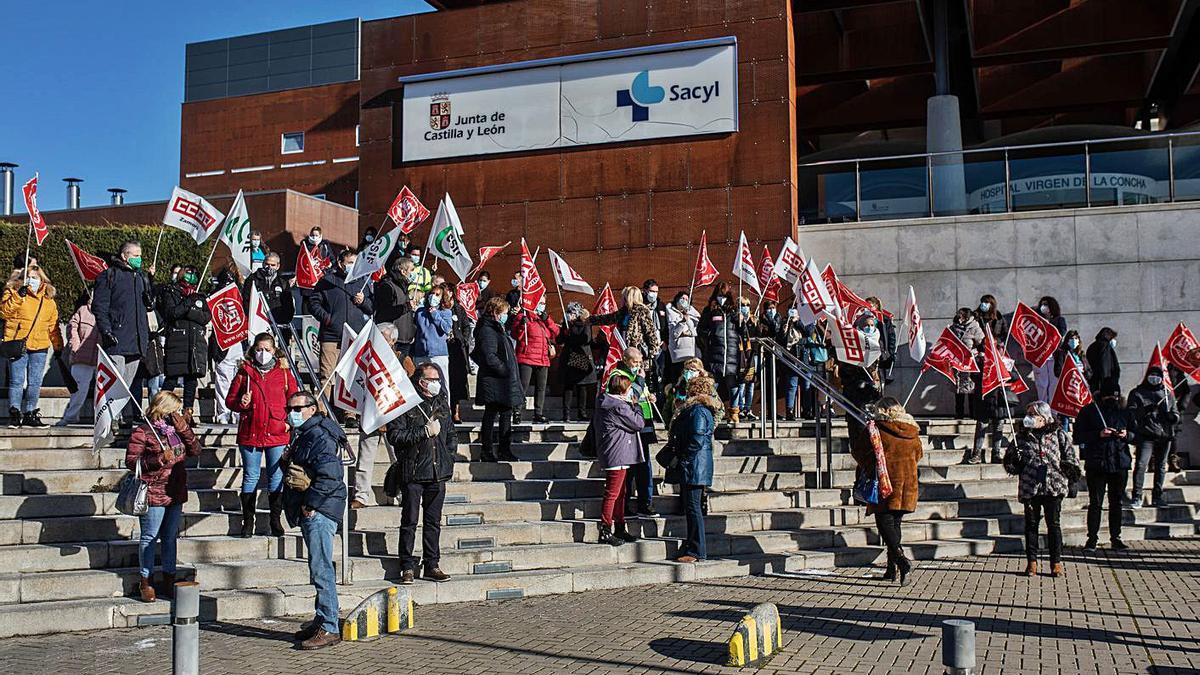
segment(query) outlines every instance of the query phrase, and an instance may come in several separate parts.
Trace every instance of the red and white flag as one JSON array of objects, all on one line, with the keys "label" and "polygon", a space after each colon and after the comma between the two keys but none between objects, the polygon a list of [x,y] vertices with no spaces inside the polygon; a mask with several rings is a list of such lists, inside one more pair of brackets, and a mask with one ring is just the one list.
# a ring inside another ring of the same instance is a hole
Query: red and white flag
[{"label": "red and white flag", "polygon": [[243,299],[236,283],[231,283],[206,298],[211,317],[211,322],[215,338],[220,349],[225,350],[247,338],[250,330],[250,323],[244,310]]},{"label": "red and white flag", "polygon": [[863,298],[856,293],[838,277],[831,265],[827,264],[821,275],[832,296],[848,321],[853,323],[865,313],[874,314],[880,322],[886,318],[892,318],[892,314],[882,309],[877,310]]},{"label": "red and white flag", "polygon": [[408,234],[429,216],[429,211],[408,187],[404,186],[398,194],[396,198],[389,208],[387,214],[390,218],[403,233]]},{"label": "red and white flag", "polygon": [[607,282],[599,295],[592,313],[594,315],[605,315],[614,313],[618,311],[619,307],[609,284]]},{"label": "red and white flag", "polygon": [[1165,345],[1164,355],[1167,361],[1173,364],[1182,371],[1186,373],[1194,380],[1200,381],[1200,350],[1200,344],[1194,335],[1184,323],[1180,322],[1172,332]]},{"label": "red and white flag", "polygon": [[94,411],[94,448],[99,448],[111,442],[114,438],[113,427],[131,396],[127,383],[122,378],[114,363],[102,347],[97,347],[98,358],[95,374]]},{"label": "red and white flag", "polygon": [[709,257],[707,246],[706,231],[702,231],[702,235],[699,248],[693,275],[693,282],[695,286],[704,286],[712,283],[719,277],[719,272]]},{"label": "red and white flag", "polygon": [[1063,337],[1054,325],[1022,302],[1018,302],[1011,326],[1011,335],[1022,349],[1026,359],[1036,367],[1041,368],[1060,346]]},{"label": "red and white flag", "polygon": [[1156,366],[1161,369],[1163,377],[1163,383],[1168,391],[1173,390],[1174,386],[1168,371],[1168,363],[1164,356],[1161,344],[1156,343],[1147,366],[1146,374],[1148,374],[1150,368]]},{"label": "red and white flag", "polygon": [[985,344],[983,358],[983,374],[981,392],[981,396],[985,396],[998,387],[1007,387],[1011,386],[1014,392],[1019,394],[1029,389],[1021,378],[1015,383],[1009,383],[1012,379],[1011,364],[1011,359],[1000,353],[989,326],[985,326]]},{"label": "red and white flag", "polygon": [[262,333],[272,334],[272,320],[269,314],[270,310],[256,284],[251,284],[251,290],[248,307],[248,336],[252,339]]},{"label": "red and white flag", "polygon": [[37,245],[40,247],[49,233],[48,225],[43,217],[37,204],[37,195],[38,175],[36,175],[25,183],[22,190],[25,204],[29,217],[31,229],[35,236]]},{"label": "red and white flag", "polygon": [[361,432],[369,434],[418,405],[421,399],[392,348],[373,321],[369,321],[347,351],[343,353],[335,369],[339,376],[347,381],[361,382],[363,394],[359,412],[361,416]]},{"label": "red and white flag", "polygon": [[477,304],[480,294],[480,290],[478,284],[474,282],[465,282],[456,285],[456,297],[457,301],[462,307],[467,316],[474,321],[478,321],[478,313]]},{"label": "red and white flag", "polygon": [[163,218],[163,224],[184,231],[191,235],[197,244],[202,244],[217,230],[225,216],[205,199],[177,186],[173,191]]},{"label": "red and white flag", "polygon": [[312,290],[323,276],[326,265],[316,257],[315,252],[310,252],[306,244],[302,241],[296,263],[296,285],[303,289]]},{"label": "red and white flag", "polygon": [[740,235],[733,268],[733,274],[752,288],[756,293],[761,295],[761,287],[759,283],[758,275],[744,231]]},{"label": "red and white flag", "polygon": [[904,315],[904,324],[907,330],[910,356],[914,361],[919,362],[924,358],[927,345],[925,336],[923,332],[923,324],[915,296],[915,291],[910,284],[908,297],[905,304]]},{"label": "red and white flag", "polygon": [[[360,414],[365,394],[365,383],[360,373],[348,380],[342,378],[339,372],[335,369],[332,387],[333,397],[333,405],[348,412]],[[347,324],[343,324],[339,353],[344,356],[360,335]]]},{"label": "red and white flag", "polygon": [[779,300],[779,291],[782,285],[782,280],[774,274],[774,262],[769,252],[769,248],[764,245],[762,257],[758,274],[758,279],[760,286],[763,290],[762,295],[763,299],[778,302]]},{"label": "red and white flag", "polygon": [[558,287],[563,290],[595,295],[595,291],[561,256],[551,249],[548,249],[549,256]]},{"label": "red and white flag", "polygon": [[804,253],[794,241],[788,236],[784,241],[773,271],[776,276],[787,281],[793,286],[797,284],[799,277],[803,273],[805,265],[805,258]]},{"label": "red and white flag", "polygon": [[546,290],[543,282],[537,270],[532,257],[529,252],[524,237],[521,241],[522,252],[521,267],[521,302],[523,309],[533,313],[544,297]]},{"label": "red and white flag", "polygon": [[952,382],[956,381],[956,372],[973,373],[979,371],[971,350],[946,326],[937,340],[927,354],[922,366],[922,370],[932,369],[942,374]]},{"label": "red and white flag", "polygon": [[601,331],[606,337],[608,345],[608,349],[604,366],[603,375],[600,380],[602,386],[606,386],[609,378],[613,371],[621,362],[623,357],[623,353],[626,345],[619,331],[616,330],[616,326],[609,325],[605,326],[601,326]]},{"label": "red and white flag", "polygon": [[482,271],[486,263],[510,245],[512,241],[509,241],[504,244],[499,246],[483,246],[479,248],[480,261],[476,267],[468,273],[468,278],[478,274]]},{"label": "red and white flag", "polygon": [[1068,417],[1076,417],[1082,409],[1093,402],[1093,397],[1082,370],[1076,363],[1074,358],[1068,355],[1064,360],[1064,364],[1050,404],[1051,409]]},{"label": "red and white flag", "polygon": [[881,355],[880,350],[870,346],[864,334],[852,325],[838,318],[833,318],[830,322],[833,328],[831,332],[834,345],[837,351],[838,360],[846,363],[863,367],[868,367],[876,361]]},{"label": "red and white flag", "polygon": [[842,312],[836,301],[830,293],[828,288],[813,260],[809,259],[793,288],[794,293],[798,299],[797,306],[803,322],[807,324],[815,322],[818,315],[824,312],[838,319],[842,319]]},{"label": "red and white flag", "polygon": [[108,268],[107,263],[99,257],[87,252],[69,240],[64,239],[70,256],[78,272],[85,283],[94,282],[102,272]]}]

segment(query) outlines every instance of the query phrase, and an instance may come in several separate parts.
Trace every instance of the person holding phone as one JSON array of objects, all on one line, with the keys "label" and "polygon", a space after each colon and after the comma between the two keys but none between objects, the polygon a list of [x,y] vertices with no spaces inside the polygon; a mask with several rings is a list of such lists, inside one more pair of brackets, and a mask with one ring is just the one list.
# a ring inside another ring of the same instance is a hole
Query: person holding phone
[{"label": "person holding phone", "polygon": [[1087,512],[1087,538],[1084,551],[1094,551],[1097,547],[1101,511],[1106,495],[1108,499],[1110,540],[1113,550],[1123,550],[1128,547],[1121,541],[1122,515],[1122,500],[1133,462],[1129,446],[1136,441],[1131,414],[1122,406],[1119,382],[1107,378],[1101,382],[1097,402],[1082,409],[1076,419],[1072,440],[1079,446],[1085,470],[1089,501]]}]

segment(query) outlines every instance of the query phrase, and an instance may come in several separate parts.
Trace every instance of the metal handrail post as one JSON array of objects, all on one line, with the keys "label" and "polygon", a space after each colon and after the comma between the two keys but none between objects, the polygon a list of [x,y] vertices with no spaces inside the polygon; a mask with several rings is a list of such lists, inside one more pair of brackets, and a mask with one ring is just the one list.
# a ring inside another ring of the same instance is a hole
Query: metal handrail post
[{"label": "metal handrail post", "polygon": [[929,217],[934,217],[935,213],[934,198],[932,160],[932,155],[927,155],[926,158],[927,180],[927,196]]},{"label": "metal handrail post", "polygon": [[860,162],[856,160],[855,163],[855,207],[856,211],[855,216],[855,221],[861,221],[861,183]]},{"label": "metal handrail post", "polygon": [[828,435],[827,438],[827,453],[828,453],[826,465],[827,477],[827,488],[834,488],[833,467],[833,411],[832,402],[827,408],[826,430]]},{"label": "metal handrail post", "polygon": [[771,354],[771,387],[772,393],[771,424],[771,438],[778,438],[778,398],[777,387],[778,383],[777,372],[777,358],[773,351]]},{"label": "metal handrail post", "polygon": [[815,451],[816,461],[815,470],[816,468],[816,488],[822,488],[823,477],[822,466],[822,444],[823,438],[822,421],[822,417],[819,407],[815,414],[814,425]]},{"label": "metal handrail post", "polygon": [[1084,143],[1085,177],[1085,203],[1087,207],[1091,207],[1091,168],[1090,147],[1088,143]]},{"label": "metal handrail post", "polygon": [[1004,151],[1004,170],[1005,212],[1010,214],[1013,210],[1013,204],[1011,190],[1011,172],[1009,154],[1007,147]]},{"label": "metal handrail post", "polygon": [[1176,198],[1175,170],[1174,161],[1173,137],[1168,137],[1167,142],[1168,168],[1169,198],[1169,202],[1175,202]]},{"label": "metal handrail post", "polygon": [[764,363],[760,347],[756,375],[760,382],[759,390],[760,402],[760,409],[761,413],[758,425],[759,425],[760,438],[766,439],[767,401],[768,392],[767,387],[767,379],[763,377],[764,369],[763,367]]}]

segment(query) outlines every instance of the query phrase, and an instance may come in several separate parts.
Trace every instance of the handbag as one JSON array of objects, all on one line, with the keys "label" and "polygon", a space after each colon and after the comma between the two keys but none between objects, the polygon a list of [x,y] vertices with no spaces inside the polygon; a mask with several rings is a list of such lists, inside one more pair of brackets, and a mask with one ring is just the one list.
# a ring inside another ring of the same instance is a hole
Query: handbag
[{"label": "handbag", "polygon": [[0,355],[1,355],[13,361],[22,357],[26,354],[26,344],[35,326],[45,300],[44,293],[40,300],[27,335],[23,338],[0,341]]},{"label": "handbag", "polygon": [[567,355],[566,364],[569,369],[580,371],[591,371],[594,367],[590,356],[579,350],[570,350]]},{"label": "handbag", "polygon": [[292,461],[288,466],[284,479],[284,483],[290,488],[299,492],[303,492],[310,488],[312,481],[304,467]]},{"label": "handbag", "polygon": [[126,515],[135,516],[140,516],[148,513],[148,484],[141,479],[141,459],[139,458],[133,471],[126,474],[119,484],[117,500],[115,505],[118,511]]},{"label": "handbag", "polygon": [[853,498],[856,503],[868,505],[878,505],[880,501],[880,482],[878,476],[875,472],[863,472],[855,481],[852,493]]},{"label": "handbag", "polygon": [[589,459],[595,459],[597,456],[597,450],[595,445],[594,430],[594,423],[589,422],[585,434],[578,447],[579,454],[583,457]]}]

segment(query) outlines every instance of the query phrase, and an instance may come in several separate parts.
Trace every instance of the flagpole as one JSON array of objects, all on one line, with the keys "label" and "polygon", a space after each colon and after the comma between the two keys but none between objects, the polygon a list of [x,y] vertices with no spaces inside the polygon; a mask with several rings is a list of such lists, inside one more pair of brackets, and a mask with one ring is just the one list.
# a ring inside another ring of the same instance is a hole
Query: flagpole
[{"label": "flagpole", "polygon": [[556,267],[555,271],[556,289],[558,297],[560,301],[560,308],[562,311],[563,321],[566,322],[566,316],[565,305],[563,300],[561,284],[560,280],[558,278],[558,271]]},{"label": "flagpole", "polygon": [[28,280],[28,274],[29,260],[31,248],[31,240],[33,228],[33,218],[31,217],[28,229],[27,230],[27,236],[25,256],[23,274],[24,276],[22,285],[24,286]]},{"label": "flagpole", "polygon": [[221,240],[219,237],[212,247],[202,271],[198,278],[200,284],[202,283],[208,270],[216,250]]},{"label": "flagpole", "polygon": [[907,409],[908,404],[912,396],[920,382],[926,369],[922,368],[919,372],[918,376],[916,379],[912,388],[904,401],[904,407]]},{"label": "flagpole", "polygon": [[157,261],[162,238],[165,231],[166,224],[162,224],[160,227],[160,231],[158,236],[154,255],[152,265],[156,270],[157,265]]}]

